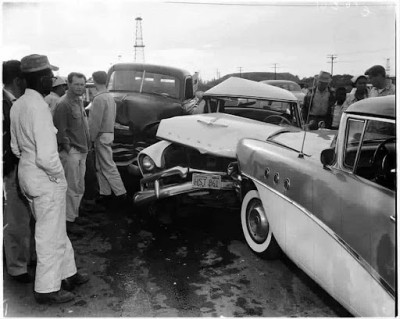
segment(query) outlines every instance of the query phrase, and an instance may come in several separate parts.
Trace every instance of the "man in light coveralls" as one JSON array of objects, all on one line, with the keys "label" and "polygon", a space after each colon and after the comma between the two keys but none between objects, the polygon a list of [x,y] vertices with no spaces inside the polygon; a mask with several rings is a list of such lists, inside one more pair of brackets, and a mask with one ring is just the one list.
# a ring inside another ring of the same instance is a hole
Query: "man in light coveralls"
[{"label": "man in light coveralls", "polygon": [[52,86],[53,70],[59,69],[49,64],[47,56],[34,54],[24,57],[21,61],[21,70],[26,81],[27,88],[24,94],[14,104],[11,110],[11,147],[13,152],[19,159],[18,174],[20,186],[31,207],[32,213],[36,221],[35,232],[37,263],[34,290],[35,299],[39,303],[63,303],[74,299],[74,294],[61,288],[62,284],[71,289],[76,285],[82,284],[88,281],[88,276],[77,272],[72,245],[66,233],[66,195],[67,185],[57,149],[56,131],[48,105],[44,100],[43,96],[49,92]]}]

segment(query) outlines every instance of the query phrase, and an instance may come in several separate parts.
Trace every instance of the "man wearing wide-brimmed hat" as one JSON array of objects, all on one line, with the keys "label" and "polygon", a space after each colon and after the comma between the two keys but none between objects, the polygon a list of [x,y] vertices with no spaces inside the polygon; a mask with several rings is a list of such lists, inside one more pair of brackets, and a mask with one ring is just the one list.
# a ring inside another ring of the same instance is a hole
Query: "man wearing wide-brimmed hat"
[{"label": "man wearing wide-brimmed hat", "polygon": [[305,97],[302,111],[304,120],[307,124],[311,124],[309,129],[316,129],[319,127],[325,127],[329,128],[331,124],[332,118],[331,112],[332,108],[335,103],[335,97],[334,92],[330,89],[329,85],[331,81],[331,76],[329,72],[321,71],[316,79],[317,84],[309,91]]},{"label": "man wearing wide-brimmed hat", "polygon": [[88,276],[77,273],[73,249],[66,232],[66,195],[67,185],[57,149],[56,133],[49,108],[43,97],[52,87],[53,70],[59,69],[49,64],[47,56],[34,54],[24,57],[21,61],[21,68],[27,87],[24,94],[14,104],[11,110],[11,147],[14,154],[19,158],[18,173],[20,187],[31,207],[32,213],[36,221],[35,232],[37,263],[34,290],[35,299],[40,303],[60,303],[70,301],[75,297],[73,293],[61,289],[62,281],[64,285],[70,287],[71,282],[81,284],[88,281]]}]

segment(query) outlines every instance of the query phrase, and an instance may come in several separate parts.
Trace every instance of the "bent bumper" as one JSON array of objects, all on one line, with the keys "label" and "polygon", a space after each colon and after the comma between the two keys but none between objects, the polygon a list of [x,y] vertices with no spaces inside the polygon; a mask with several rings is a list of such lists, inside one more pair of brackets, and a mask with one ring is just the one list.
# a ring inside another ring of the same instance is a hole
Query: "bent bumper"
[{"label": "bent bumper", "polygon": [[[195,187],[191,181],[183,180],[187,178],[188,174],[195,173],[199,173],[216,174],[221,175],[221,178],[227,177],[227,174],[222,172],[215,172],[199,170],[177,166],[173,168],[162,171],[146,177],[142,178],[141,183],[141,191],[134,194],[134,203],[137,205],[141,205],[149,203],[156,200],[174,196],[187,193],[194,193],[198,192],[200,193],[209,192],[209,189]],[[160,186],[160,181],[169,176],[177,176],[182,179],[181,183]],[[234,189],[233,181],[229,180],[223,179],[220,191],[228,191]],[[154,183],[154,188],[148,189],[144,189],[144,185],[149,182]]]},{"label": "bent bumper", "polygon": [[134,194],[134,204],[141,205],[149,203],[155,200],[182,194],[192,192],[199,191],[203,191],[193,187],[191,182],[187,182],[180,184],[159,188],[159,185],[156,181],[155,185],[155,189],[149,190],[140,191]]}]

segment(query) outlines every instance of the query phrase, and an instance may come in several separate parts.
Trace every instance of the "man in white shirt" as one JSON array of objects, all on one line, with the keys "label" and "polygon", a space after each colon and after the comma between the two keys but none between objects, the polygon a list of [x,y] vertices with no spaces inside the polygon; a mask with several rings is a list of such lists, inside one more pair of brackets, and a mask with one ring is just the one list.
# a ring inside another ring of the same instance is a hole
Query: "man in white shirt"
[{"label": "man in white shirt", "polygon": [[369,97],[375,97],[391,95],[395,95],[395,85],[391,83],[391,80],[386,78],[386,72],[384,67],[380,65],[375,65],[365,71],[365,75],[369,76],[369,79],[373,87],[370,92]]},{"label": "man in white shirt", "polygon": [[50,109],[52,115],[54,115],[54,111],[56,107],[56,106],[60,99],[65,93],[67,88],[67,84],[65,80],[61,77],[57,76],[53,78],[52,91],[44,98],[47,104],[49,105]]},{"label": "man in white shirt", "polygon": [[34,54],[24,57],[21,61],[21,70],[26,81],[27,87],[24,94],[16,101],[11,109],[11,148],[14,154],[19,158],[18,173],[20,187],[27,199],[36,222],[35,227],[35,235],[37,262],[34,290],[34,297],[38,303],[61,303],[70,301],[74,298],[74,294],[61,288],[63,284],[69,291],[76,285],[83,284],[89,280],[88,276],[78,273],[76,267],[73,248],[66,232],[66,195],[67,185],[57,148],[56,131],[48,105],[44,100],[43,95],[51,90],[53,73],[57,68],[51,65],[46,56]]}]

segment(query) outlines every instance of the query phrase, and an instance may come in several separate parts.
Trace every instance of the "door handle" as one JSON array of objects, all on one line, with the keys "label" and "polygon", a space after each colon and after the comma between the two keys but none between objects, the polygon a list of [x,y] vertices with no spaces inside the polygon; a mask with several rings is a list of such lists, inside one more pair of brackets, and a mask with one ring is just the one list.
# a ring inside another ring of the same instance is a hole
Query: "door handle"
[{"label": "door handle", "polygon": [[390,216],[391,221],[395,223],[396,222],[396,218],[393,214],[392,216]]}]

